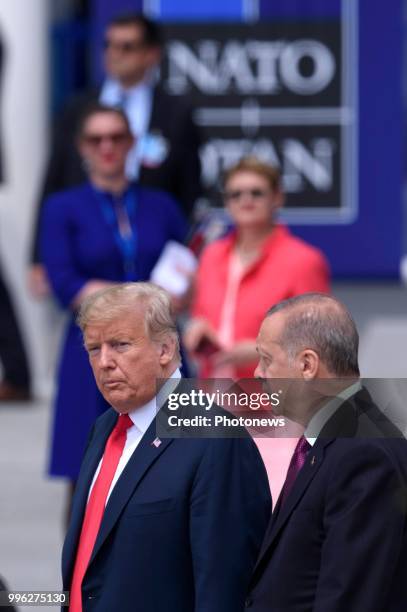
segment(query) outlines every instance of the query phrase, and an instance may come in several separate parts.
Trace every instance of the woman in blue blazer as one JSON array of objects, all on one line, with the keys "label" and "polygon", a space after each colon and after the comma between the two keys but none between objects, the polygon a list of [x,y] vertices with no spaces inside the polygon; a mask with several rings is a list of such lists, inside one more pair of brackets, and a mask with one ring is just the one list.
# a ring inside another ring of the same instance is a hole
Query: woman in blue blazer
[{"label": "woman in blue blazer", "polygon": [[75,319],[77,309],[86,295],[115,282],[147,280],[167,241],[172,240],[183,242],[187,230],[186,223],[175,202],[168,194],[129,183],[125,175],[125,160],[133,142],[127,119],[120,110],[95,105],[83,115],[77,138],[77,145],[89,178],[88,183],[50,196],[45,203],[41,221],[41,250],[48,277],[56,297],[60,303],[70,314],[64,337],[59,366],[50,465],[50,475],[67,477],[72,483],[76,481],[89,430],[94,421],[108,406],[96,387]]}]

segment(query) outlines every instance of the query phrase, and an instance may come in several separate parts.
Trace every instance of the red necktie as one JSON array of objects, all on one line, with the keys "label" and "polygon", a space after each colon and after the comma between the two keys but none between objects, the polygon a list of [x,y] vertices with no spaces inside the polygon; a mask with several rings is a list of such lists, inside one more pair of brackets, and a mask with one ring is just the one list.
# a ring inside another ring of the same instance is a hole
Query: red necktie
[{"label": "red necktie", "polygon": [[298,441],[291,459],[281,494],[281,502],[280,507],[282,507],[285,502],[300,471],[305,463],[307,454],[311,447],[310,444],[304,436],[301,436]]},{"label": "red necktie", "polygon": [[82,581],[88,566],[102,519],[109,490],[125,445],[127,430],[133,423],[128,414],[120,415],[106,443],[101,468],[93,487],[87,504],[78,546],[71,587],[69,612],[82,612],[82,597],[81,593]]}]

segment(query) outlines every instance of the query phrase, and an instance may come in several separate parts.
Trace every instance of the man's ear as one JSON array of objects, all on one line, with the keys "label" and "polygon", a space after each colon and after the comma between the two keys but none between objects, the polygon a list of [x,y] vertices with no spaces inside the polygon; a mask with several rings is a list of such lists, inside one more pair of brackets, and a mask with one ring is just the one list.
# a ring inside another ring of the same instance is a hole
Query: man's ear
[{"label": "man's ear", "polygon": [[170,336],[168,336],[165,340],[159,343],[159,362],[162,367],[164,367],[170,363],[174,358],[176,350],[176,344],[175,339]]},{"label": "man's ear", "polygon": [[319,355],[312,349],[304,349],[298,357],[301,374],[304,380],[312,380],[316,378],[318,374],[320,363]]}]

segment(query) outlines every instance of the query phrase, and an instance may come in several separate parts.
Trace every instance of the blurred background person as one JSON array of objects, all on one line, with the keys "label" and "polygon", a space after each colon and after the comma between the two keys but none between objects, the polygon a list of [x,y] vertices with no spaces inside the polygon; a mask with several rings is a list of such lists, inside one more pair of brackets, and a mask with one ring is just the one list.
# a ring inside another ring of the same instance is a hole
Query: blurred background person
[{"label": "blurred background person", "polygon": [[25,349],[12,302],[7,288],[4,281],[1,269],[0,270],[0,362],[3,370],[2,379],[0,382],[0,402],[17,401],[26,401],[31,399],[30,388],[30,373],[28,361]]},{"label": "blurred background person", "polygon": [[[277,222],[276,217],[284,198],[277,169],[253,157],[244,158],[226,172],[224,180],[224,199],[226,208],[234,224],[234,230],[227,236],[213,242],[202,253],[196,280],[192,316],[184,335],[184,344],[198,363],[198,375],[204,378],[228,378],[233,379],[252,378],[258,359],[255,342],[264,313],[276,302],[309,291],[329,292],[329,266],[321,251],[292,235],[287,227]],[[273,500],[278,497],[299,431],[298,425],[287,422],[283,432],[284,438],[262,437],[255,438],[267,470]]]},{"label": "blurred background person", "polygon": [[185,346],[198,361],[200,377],[249,378],[253,376],[257,358],[255,340],[264,314],[271,305],[283,299],[309,291],[329,292],[329,266],[321,251],[292,235],[287,227],[275,221],[278,211],[283,204],[284,198],[277,169],[253,157],[244,158],[226,172],[224,180],[224,196],[225,206],[234,224],[234,230],[225,237],[213,242],[202,253],[195,284],[195,296],[192,308],[192,316],[184,335]]},{"label": "blurred background person", "polygon": [[29,288],[35,297],[44,296],[49,292],[38,246],[38,225],[40,221],[42,203],[48,195],[83,182],[86,172],[79,156],[74,138],[79,119],[86,107],[95,102],[122,109],[126,114],[135,139],[129,153],[126,166],[126,175],[131,180],[137,180],[142,185],[161,189],[173,195],[188,218],[191,214],[195,203],[201,193],[199,148],[201,140],[199,131],[192,118],[192,110],[185,99],[175,99],[164,91],[159,82],[158,68],[162,52],[163,38],[159,24],[140,14],[125,14],[112,19],[106,30],[104,44],[104,62],[106,78],[100,87],[87,91],[68,102],[56,121],[53,133],[48,165],[37,210],[37,225],[34,231],[32,261],[29,273]]},{"label": "blurred background person", "polygon": [[61,305],[70,313],[59,365],[50,465],[50,475],[67,477],[73,484],[76,480],[88,433],[93,422],[108,406],[96,387],[75,319],[76,311],[86,296],[115,282],[147,280],[167,240],[183,241],[186,233],[186,223],[175,201],[166,193],[139,186],[127,178],[125,171],[126,158],[134,142],[126,115],[118,109],[97,105],[88,110],[81,120],[77,140],[77,147],[88,176],[88,182],[49,197],[44,206],[41,229],[41,250],[48,277],[54,293]]}]

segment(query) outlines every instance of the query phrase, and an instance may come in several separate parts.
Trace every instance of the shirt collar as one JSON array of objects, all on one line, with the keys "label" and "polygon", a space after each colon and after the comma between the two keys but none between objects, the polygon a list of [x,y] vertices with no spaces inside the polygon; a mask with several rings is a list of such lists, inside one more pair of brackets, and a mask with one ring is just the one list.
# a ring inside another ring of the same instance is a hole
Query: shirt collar
[{"label": "shirt collar", "polygon": [[181,378],[181,373],[178,367],[173,373],[164,383],[160,389],[155,399],[157,411],[163,406],[167,399],[170,393],[172,393],[179,383]]},{"label": "shirt collar", "polygon": [[[269,253],[271,249],[275,249],[275,245],[286,239],[290,234],[290,232],[286,225],[282,223],[276,222],[270,232],[269,236],[265,240],[262,246],[260,260],[265,255]],[[228,233],[223,237],[226,250],[230,252],[235,248],[238,235],[236,227],[232,226]]]},{"label": "shirt collar", "polygon": [[156,414],[156,398],[154,397],[148,402],[142,406],[133,410],[128,413],[128,415],[134,424],[143,435],[147,430],[154,418]]},{"label": "shirt collar", "polygon": [[313,446],[315,443],[324,426],[341,405],[361,389],[361,382],[357,381],[344,389],[329,401],[312,417],[305,430],[304,435],[308,442]]},{"label": "shirt collar", "polygon": [[128,415],[134,424],[143,435],[145,433],[159,410],[165,402],[168,396],[179,383],[182,375],[178,367],[164,384],[156,396],[152,398],[149,402],[138,408],[131,410]]},{"label": "shirt collar", "polygon": [[129,181],[129,182],[123,191],[119,194],[114,194],[111,192],[101,189],[92,183],[89,183],[92,189],[100,198],[100,196],[108,198],[112,203],[114,199],[123,198],[127,196],[127,194],[135,188],[135,185]]},{"label": "shirt collar", "polygon": [[151,89],[155,78],[149,74],[142,81],[131,87],[124,89],[117,79],[107,78],[103,83],[100,94],[100,101],[105,104],[114,105],[121,104],[124,92],[129,99],[140,94],[140,93]]}]

